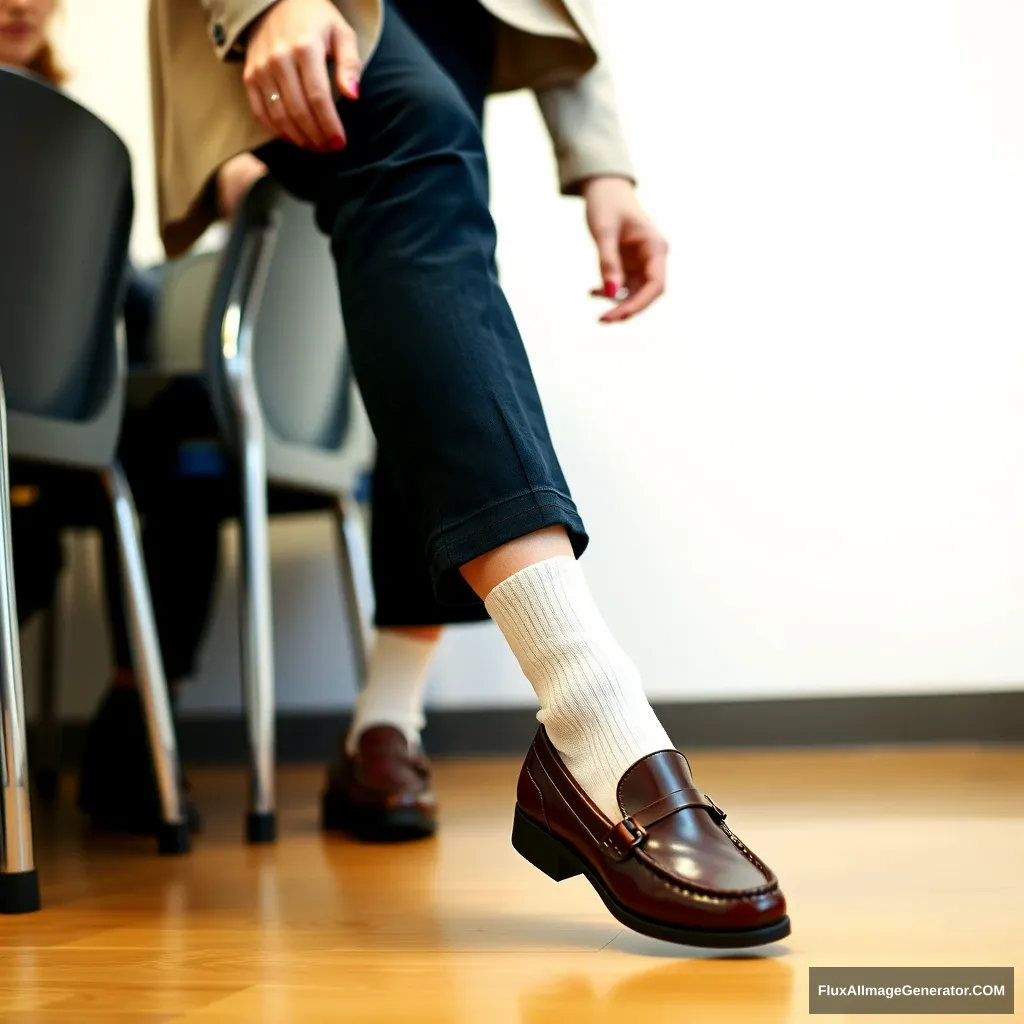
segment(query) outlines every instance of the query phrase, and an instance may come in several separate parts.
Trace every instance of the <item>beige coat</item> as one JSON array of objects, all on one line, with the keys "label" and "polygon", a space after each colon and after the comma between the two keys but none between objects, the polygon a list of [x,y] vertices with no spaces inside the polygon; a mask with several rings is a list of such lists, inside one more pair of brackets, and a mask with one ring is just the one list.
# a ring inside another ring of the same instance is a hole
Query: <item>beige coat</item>
[{"label": "beige coat", "polygon": [[[219,166],[235,154],[256,149],[271,138],[250,112],[243,85],[240,40],[247,26],[275,0],[150,0],[150,47],[154,129],[161,234],[169,256],[185,252],[216,217],[212,179]],[[554,145],[562,189],[570,193],[582,179],[599,174],[632,175],[607,68],[600,62],[594,0],[480,0],[497,18],[500,25],[493,90],[498,92],[526,88],[535,90]],[[370,59],[379,38],[382,20],[382,0],[333,0],[356,33],[363,63]]]}]

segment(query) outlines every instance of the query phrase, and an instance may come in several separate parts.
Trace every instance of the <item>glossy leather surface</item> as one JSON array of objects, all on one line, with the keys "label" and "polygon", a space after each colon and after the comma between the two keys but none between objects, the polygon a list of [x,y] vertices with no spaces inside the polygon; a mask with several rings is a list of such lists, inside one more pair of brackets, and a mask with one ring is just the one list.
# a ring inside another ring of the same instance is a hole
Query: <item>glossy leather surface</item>
[{"label": "glossy leather surface", "polygon": [[611,822],[576,784],[541,727],[524,764],[518,786],[518,805],[525,815],[569,846],[600,880],[610,896],[633,913],[666,924],[697,929],[754,929],[777,922],[786,915],[786,905],[775,875],[725,826],[725,815],[695,786],[685,757],[677,751],[659,751],[640,760],[625,773],[617,789],[623,822]]},{"label": "glossy leather surface", "polygon": [[350,806],[371,809],[387,810],[405,807],[416,807],[431,814],[436,811],[436,801],[432,788],[429,763],[424,757],[411,754],[405,737],[400,730],[390,726],[376,726],[368,729],[360,735],[357,753],[351,757],[343,750],[329,771],[328,788],[332,791],[342,791]]}]

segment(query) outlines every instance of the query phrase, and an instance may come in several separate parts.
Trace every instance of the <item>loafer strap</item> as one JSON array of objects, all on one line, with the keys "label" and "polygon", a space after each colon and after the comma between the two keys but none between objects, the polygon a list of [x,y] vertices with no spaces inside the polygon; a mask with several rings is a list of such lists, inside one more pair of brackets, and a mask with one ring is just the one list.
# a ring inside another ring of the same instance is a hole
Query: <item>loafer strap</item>
[{"label": "loafer strap", "polygon": [[641,810],[626,816],[607,833],[601,844],[602,848],[608,851],[616,861],[625,860],[647,837],[649,828],[673,814],[688,808],[703,808],[718,821],[724,821],[726,814],[705,794],[692,787],[685,787],[660,798]]}]

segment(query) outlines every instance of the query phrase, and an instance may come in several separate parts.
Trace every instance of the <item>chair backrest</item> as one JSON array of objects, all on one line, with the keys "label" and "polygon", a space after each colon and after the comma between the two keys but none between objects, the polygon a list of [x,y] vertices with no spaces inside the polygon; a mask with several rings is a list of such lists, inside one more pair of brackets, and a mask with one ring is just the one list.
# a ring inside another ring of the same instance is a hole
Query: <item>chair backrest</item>
[{"label": "chair backrest", "polygon": [[154,322],[147,343],[144,365],[156,368],[160,375],[203,375],[206,363],[205,343],[211,300],[220,272],[223,254],[219,251],[208,251],[188,254],[163,264],[160,301],[156,305]]},{"label": "chair backrest", "polygon": [[265,179],[254,186],[237,213],[224,251],[210,303],[206,344],[207,369],[214,407],[226,436],[233,437],[236,425],[224,372],[223,325],[234,317],[252,331],[251,346],[255,387],[266,426],[276,439],[296,448],[334,454],[344,443],[350,415],[351,379],[337,284],[328,242],[315,225],[312,208],[288,196],[271,180]]},{"label": "chair backrest", "polygon": [[60,421],[90,420],[107,406],[118,382],[117,328],[133,211],[130,158],[124,144],[109,127],[61,92],[33,76],[0,67],[0,364],[9,410]]}]

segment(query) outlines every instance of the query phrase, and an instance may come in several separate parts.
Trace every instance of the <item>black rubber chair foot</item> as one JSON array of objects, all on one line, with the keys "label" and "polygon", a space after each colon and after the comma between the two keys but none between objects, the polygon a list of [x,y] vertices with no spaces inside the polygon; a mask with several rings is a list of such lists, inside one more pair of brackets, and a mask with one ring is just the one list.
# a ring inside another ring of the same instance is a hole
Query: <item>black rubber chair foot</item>
[{"label": "black rubber chair foot", "polygon": [[12,873],[0,873],[0,914],[24,914],[38,911],[41,905],[37,871],[31,871]]},{"label": "black rubber chair foot", "polygon": [[275,842],[277,837],[276,816],[274,812],[248,812],[246,820],[246,839],[249,844],[270,844]]},{"label": "black rubber chair foot", "polygon": [[157,832],[158,848],[159,854],[171,856],[187,854],[190,850],[191,844],[188,822],[174,823],[161,822]]}]

